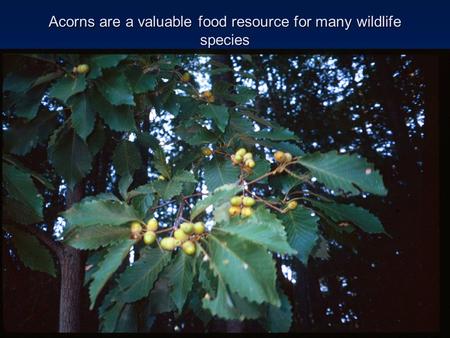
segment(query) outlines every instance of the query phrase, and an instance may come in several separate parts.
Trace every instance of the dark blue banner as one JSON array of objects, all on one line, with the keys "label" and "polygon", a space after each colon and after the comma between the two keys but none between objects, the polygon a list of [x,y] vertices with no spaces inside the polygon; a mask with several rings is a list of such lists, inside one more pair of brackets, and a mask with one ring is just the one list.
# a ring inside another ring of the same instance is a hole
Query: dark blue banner
[{"label": "dark blue banner", "polygon": [[268,49],[356,49],[360,48],[403,49],[445,49],[450,47],[449,29],[450,1],[429,1],[423,2],[382,0],[372,1],[273,1],[268,3],[230,0],[195,3],[191,1],[122,1],[118,3],[80,0],[75,2],[57,1],[38,1],[34,2],[6,1],[2,4],[0,24],[1,30],[0,47],[4,49],[80,49],[84,48],[107,49],[237,49],[241,48]]}]

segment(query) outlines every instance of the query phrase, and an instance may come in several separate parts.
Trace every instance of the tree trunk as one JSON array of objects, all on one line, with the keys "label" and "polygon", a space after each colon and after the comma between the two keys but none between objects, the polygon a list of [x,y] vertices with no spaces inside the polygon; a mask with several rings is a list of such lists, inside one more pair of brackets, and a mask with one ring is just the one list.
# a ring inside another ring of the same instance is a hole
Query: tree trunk
[{"label": "tree trunk", "polygon": [[[59,332],[67,333],[68,332],[80,332],[80,302],[83,277],[82,261],[81,252],[69,246],[64,245],[58,254],[61,275],[60,294],[59,323]],[[77,202],[81,199],[83,192],[82,185],[80,184],[75,187],[73,191],[68,191],[66,201],[66,207],[69,208],[73,204]]]},{"label": "tree trunk", "polygon": [[81,256],[77,250],[66,245],[62,251],[60,262],[61,277],[60,296],[59,323],[59,332],[80,332],[80,301],[82,282]]}]

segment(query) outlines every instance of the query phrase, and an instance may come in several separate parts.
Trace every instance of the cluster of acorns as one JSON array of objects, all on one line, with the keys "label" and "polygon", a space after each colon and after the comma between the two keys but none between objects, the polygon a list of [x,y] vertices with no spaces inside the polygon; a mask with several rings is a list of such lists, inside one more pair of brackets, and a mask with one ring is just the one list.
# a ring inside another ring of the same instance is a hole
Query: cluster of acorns
[{"label": "cluster of acorns", "polygon": [[231,206],[229,209],[229,214],[231,217],[235,216],[240,215],[243,217],[248,217],[252,215],[253,211],[252,206],[254,206],[256,202],[252,197],[246,196],[235,196],[230,199]]},{"label": "cluster of acorns", "polygon": [[255,161],[253,159],[253,154],[250,152],[246,152],[248,151],[244,148],[240,148],[234,153],[236,154],[231,155],[231,161],[232,161],[234,165],[238,165],[242,163],[244,165],[244,169],[246,169],[249,171],[255,167],[256,165]]},{"label": "cluster of acorns", "polygon": [[[191,222],[185,222],[180,225],[180,227],[173,232],[173,237],[165,237],[160,240],[160,245],[162,249],[169,251],[173,251],[176,247],[181,246],[183,252],[189,255],[193,255],[196,250],[196,246],[192,240],[194,236],[203,234],[205,230],[205,226],[203,222],[189,223]],[[143,230],[141,223],[135,221],[131,223],[130,228],[133,239],[138,239],[141,235],[146,245],[152,245],[157,239],[156,231],[158,228],[158,223],[155,218],[151,218],[147,223]]]},{"label": "cluster of acorns", "polygon": [[293,158],[292,154],[288,152],[276,151],[274,155],[275,161],[277,161],[279,163],[287,162],[291,162]]}]

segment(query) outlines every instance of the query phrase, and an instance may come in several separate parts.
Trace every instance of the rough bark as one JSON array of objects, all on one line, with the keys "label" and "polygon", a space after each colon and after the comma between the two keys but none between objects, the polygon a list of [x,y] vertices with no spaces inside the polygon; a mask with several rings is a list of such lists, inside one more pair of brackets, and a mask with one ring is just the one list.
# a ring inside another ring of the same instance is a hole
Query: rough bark
[{"label": "rough bark", "polygon": [[[60,287],[59,318],[59,332],[65,333],[72,332],[80,332],[80,301],[83,276],[82,261],[81,252],[69,246],[63,246],[61,250],[58,253],[58,257],[60,265],[60,278],[61,282]],[[81,199],[83,191],[80,184],[72,191],[67,193],[67,208]]]},{"label": "rough bark", "polygon": [[81,257],[79,252],[75,249],[66,245],[61,254],[60,264],[61,274],[60,299],[59,318],[59,332],[80,332],[80,299],[82,283]]}]

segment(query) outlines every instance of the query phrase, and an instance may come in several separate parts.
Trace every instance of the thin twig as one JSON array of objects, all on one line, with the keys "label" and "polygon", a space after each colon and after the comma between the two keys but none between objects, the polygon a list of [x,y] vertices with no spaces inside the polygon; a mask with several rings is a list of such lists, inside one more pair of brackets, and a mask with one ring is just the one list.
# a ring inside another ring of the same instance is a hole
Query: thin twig
[{"label": "thin twig", "polygon": [[262,202],[269,207],[281,213],[284,213],[285,211],[275,206],[269,202],[256,195],[254,195],[254,198],[257,200]]},{"label": "thin twig", "polygon": [[266,173],[263,175],[247,183],[247,185],[250,185],[255,183],[265,178],[266,177],[267,177],[274,174],[274,171],[269,171],[271,172]]}]

